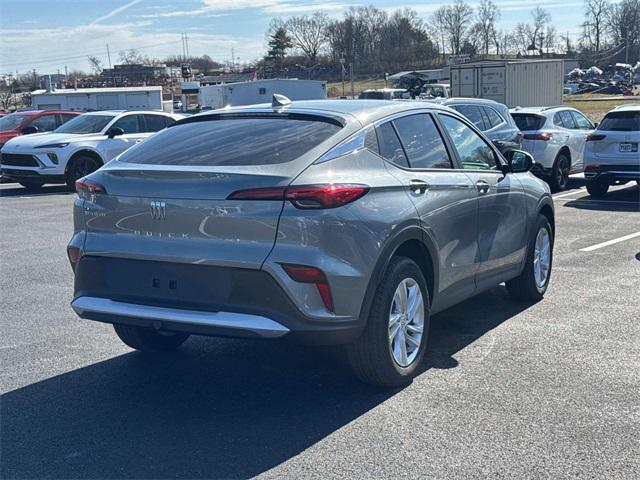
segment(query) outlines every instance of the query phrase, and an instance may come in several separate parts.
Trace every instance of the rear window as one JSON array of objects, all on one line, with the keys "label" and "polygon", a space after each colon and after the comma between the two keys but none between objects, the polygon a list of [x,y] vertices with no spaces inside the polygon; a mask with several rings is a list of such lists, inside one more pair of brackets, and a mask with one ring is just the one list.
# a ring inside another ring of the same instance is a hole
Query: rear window
[{"label": "rear window", "polygon": [[542,116],[531,114],[513,113],[512,116],[515,122],[519,129],[523,131],[530,130],[537,130],[541,129],[544,125],[546,119]]},{"label": "rear window", "polygon": [[224,118],[191,122],[172,126],[160,132],[133,149],[127,151],[119,157],[119,161],[140,164],[200,166],[231,166],[280,164],[294,160],[320,144],[339,131],[341,127],[333,123],[322,121],[287,117],[277,118]]},{"label": "rear window", "polygon": [[625,112],[611,112],[606,115],[597,129],[599,130],[618,131],[640,131],[640,111],[627,111]]}]

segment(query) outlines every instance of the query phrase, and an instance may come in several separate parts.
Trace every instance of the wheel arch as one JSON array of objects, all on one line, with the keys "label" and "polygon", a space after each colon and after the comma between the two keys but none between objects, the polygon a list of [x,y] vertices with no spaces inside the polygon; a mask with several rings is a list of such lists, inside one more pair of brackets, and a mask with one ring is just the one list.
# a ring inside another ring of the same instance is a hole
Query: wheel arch
[{"label": "wheel arch", "polygon": [[391,259],[397,256],[405,256],[416,262],[425,276],[429,295],[430,304],[433,304],[438,288],[438,280],[439,276],[437,257],[437,250],[434,244],[423,229],[416,225],[412,225],[403,229],[391,238],[383,248],[369,281],[360,315],[364,325],[368,319],[369,311],[376,290],[383,278]]},{"label": "wheel arch", "polygon": [[66,165],[65,170],[65,175],[67,174],[71,165],[79,158],[83,156],[89,157],[97,161],[101,167],[105,164],[101,156],[95,151],[87,148],[82,149],[77,151],[73,153]]},{"label": "wheel arch", "polygon": [[540,214],[546,217],[550,224],[552,229],[552,233],[555,237],[555,214],[552,201],[549,197],[544,197],[540,202],[536,210],[537,214],[540,215]]}]

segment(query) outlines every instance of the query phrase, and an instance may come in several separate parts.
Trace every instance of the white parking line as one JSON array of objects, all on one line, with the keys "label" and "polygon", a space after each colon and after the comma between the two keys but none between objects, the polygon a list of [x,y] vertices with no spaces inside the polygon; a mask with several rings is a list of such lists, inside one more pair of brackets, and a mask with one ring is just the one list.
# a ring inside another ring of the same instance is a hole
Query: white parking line
[{"label": "white parking line", "polygon": [[557,195],[553,195],[553,198],[561,198],[573,195],[578,193],[582,193],[586,191],[586,189],[585,188],[581,188],[576,190],[575,190],[565,193]]},{"label": "white parking line", "polygon": [[640,232],[637,232],[621,237],[604,242],[581,249],[579,250],[585,252],[589,252],[618,243],[640,236]]}]

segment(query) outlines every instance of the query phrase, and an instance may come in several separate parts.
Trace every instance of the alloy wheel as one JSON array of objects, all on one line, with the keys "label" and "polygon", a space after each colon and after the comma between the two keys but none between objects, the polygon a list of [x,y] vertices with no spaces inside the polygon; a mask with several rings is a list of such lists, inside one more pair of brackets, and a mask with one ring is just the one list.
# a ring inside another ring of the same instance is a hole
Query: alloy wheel
[{"label": "alloy wheel", "polygon": [[548,279],[549,273],[551,253],[551,245],[549,231],[545,228],[541,228],[538,232],[535,243],[533,263],[534,263],[534,275],[536,284],[538,288],[543,288]]},{"label": "alloy wheel", "polygon": [[389,346],[393,357],[397,364],[403,367],[407,367],[416,359],[420,350],[424,328],[424,299],[418,283],[412,278],[406,278],[401,281],[396,290],[390,308],[388,326]]}]

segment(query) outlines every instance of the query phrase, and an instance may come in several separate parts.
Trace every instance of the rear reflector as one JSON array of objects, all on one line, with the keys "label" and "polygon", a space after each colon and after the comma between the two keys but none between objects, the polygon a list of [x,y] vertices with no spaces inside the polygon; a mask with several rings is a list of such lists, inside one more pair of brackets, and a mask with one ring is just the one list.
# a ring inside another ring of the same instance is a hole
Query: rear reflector
[{"label": "rear reflector", "polygon": [[75,268],[79,258],[80,254],[80,249],[77,247],[73,246],[69,246],[67,249],[68,257],[72,268],[75,273]]},{"label": "rear reflector", "polygon": [[331,291],[324,273],[319,269],[314,267],[294,264],[281,264],[286,273],[295,281],[301,283],[308,283],[315,284],[318,290],[320,296],[324,304],[328,311],[333,312],[334,308]]},{"label": "rear reflector", "polygon": [[356,200],[364,195],[369,191],[370,187],[366,185],[358,184],[323,184],[321,185],[314,185],[292,186],[285,188],[264,188],[244,190],[237,191],[229,195],[228,199],[233,200],[278,200],[287,199],[296,207],[302,209],[315,209],[334,208],[347,204]]},{"label": "rear reflector", "polygon": [[596,134],[590,134],[586,136],[586,141],[600,141],[605,139],[606,137],[606,135]]},{"label": "rear reflector", "polygon": [[75,182],[75,187],[78,194],[85,193],[106,193],[104,186],[94,182],[84,179],[86,178],[81,178]]},{"label": "rear reflector", "polygon": [[552,134],[547,132],[542,132],[544,133],[532,134],[524,134],[523,138],[527,140],[537,140],[548,141],[552,139],[553,135]]}]

